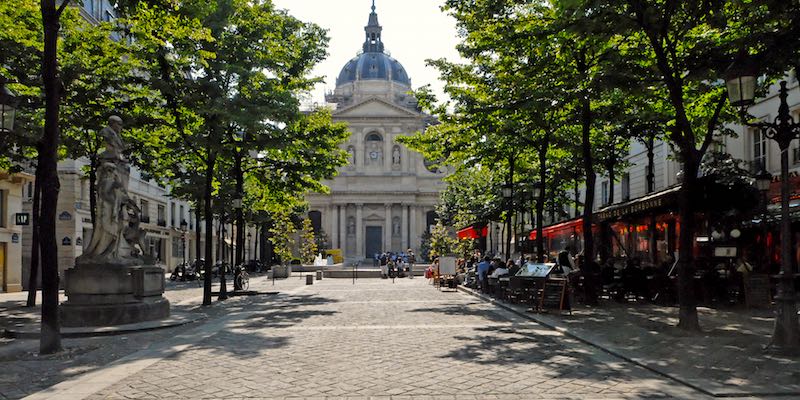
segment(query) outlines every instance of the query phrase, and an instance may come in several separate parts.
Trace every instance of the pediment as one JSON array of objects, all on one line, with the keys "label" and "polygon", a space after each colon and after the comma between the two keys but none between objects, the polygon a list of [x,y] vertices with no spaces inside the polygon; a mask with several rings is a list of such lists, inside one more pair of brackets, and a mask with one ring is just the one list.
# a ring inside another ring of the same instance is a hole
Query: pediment
[{"label": "pediment", "polygon": [[360,103],[335,111],[333,115],[338,118],[350,118],[354,117],[365,118],[407,117],[420,117],[419,113],[395,105],[378,98],[372,98]]}]

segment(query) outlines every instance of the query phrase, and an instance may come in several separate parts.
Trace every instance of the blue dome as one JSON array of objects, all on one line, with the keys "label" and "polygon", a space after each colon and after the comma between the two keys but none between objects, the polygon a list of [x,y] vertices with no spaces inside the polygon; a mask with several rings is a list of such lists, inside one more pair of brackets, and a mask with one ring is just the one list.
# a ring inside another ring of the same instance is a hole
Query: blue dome
[{"label": "blue dome", "polygon": [[365,52],[350,60],[342,69],[336,81],[337,86],[353,82],[357,80],[391,80],[408,86],[412,86],[407,73],[403,67],[398,61],[382,52]]}]

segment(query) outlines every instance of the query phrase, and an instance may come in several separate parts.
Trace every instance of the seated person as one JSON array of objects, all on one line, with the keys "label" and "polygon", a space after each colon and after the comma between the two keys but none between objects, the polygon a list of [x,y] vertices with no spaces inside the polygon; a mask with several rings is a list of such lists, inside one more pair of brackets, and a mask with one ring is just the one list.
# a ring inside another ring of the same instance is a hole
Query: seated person
[{"label": "seated person", "polygon": [[492,278],[498,278],[502,276],[506,276],[509,275],[509,269],[505,266],[501,265],[501,266],[495,269],[489,277]]}]

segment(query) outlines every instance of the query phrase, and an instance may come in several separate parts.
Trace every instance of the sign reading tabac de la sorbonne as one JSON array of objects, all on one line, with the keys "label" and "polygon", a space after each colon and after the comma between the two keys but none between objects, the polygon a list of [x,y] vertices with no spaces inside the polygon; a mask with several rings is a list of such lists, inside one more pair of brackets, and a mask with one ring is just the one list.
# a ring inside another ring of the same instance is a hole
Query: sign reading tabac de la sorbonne
[{"label": "sign reading tabac de la sorbonne", "polygon": [[650,211],[675,204],[675,192],[668,192],[653,198],[637,201],[631,203],[626,205],[621,205],[611,210],[597,212],[595,216],[597,220],[602,221],[622,217],[627,215]]}]

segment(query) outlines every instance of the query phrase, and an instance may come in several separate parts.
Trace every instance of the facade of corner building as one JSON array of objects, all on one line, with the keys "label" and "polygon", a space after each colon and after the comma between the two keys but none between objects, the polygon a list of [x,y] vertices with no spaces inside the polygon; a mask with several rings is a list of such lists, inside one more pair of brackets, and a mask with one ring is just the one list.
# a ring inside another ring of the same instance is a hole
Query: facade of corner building
[{"label": "facade of corner building", "polygon": [[359,261],[372,258],[376,252],[404,252],[410,248],[418,252],[422,235],[436,221],[434,208],[444,184],[441,171],[428,167],[422,155],[403,146],[397,139],[423,130],[434,121],[431,117],[419,111],[415,98],[411,94],[411,80],[401,64],[385,52],[381,28],[373,5],[365,31],[366,37],[360,53],[344,65],[337,79],[335,90],[326,96],[326,102],[335,105],[333,121],[347,123],[351,136],[342,147],[348,154],[348,165],[341,167],[335,179],[323,182],[330,188],[330,194],[311,194],[307,196],[310,207],[309,215],[316,232],[325,232],[328,249],[341,249],[347,261]]},{"label": "facade of corner building", "polygon": [[22,290],[22,262],[23,248],[22,244],[23,226],[17,225],[16,215],[23,212],[22,202],[24,186],[33,181],[33,176],[26,173],[11,173],[0,169],[0,292],[18,292]]},{"label": "facade of corner building", "polygon": [[[194,211],[188,202],[171,198],[169,189],[146,177],[136,168],[132,166],[129,184],[130,195],[142,210],[141,226],[147,233],[145,251],[153,256],[170,272],[185,259],[190,262],[197,258],[195,249],[197,242],[195,231],[196,223]],[[87,168],[89,163],[88,158],[63,160],[58,165],[60,188],[57,210],[56,230],[58,249],[59,275],[63,277],[64,271],[75,266],[75,258],[81,255],[84,249],[90,242],[93,229],[91,219]],[[20,228],[20,244],[8,245],[13,249],[18,248],[13,259],[5,261],[12,269],[18,271],[22,287],[28,289],[31,258],[32,230],[31,225]],[[108,0],[84,0],[79,9],[82,16],[90,22],[107,22],[116,18],[115,11]],[[32,202],[35,186],[32,178],[19,188],[20,194],[15,198],[21,201],[20,211],[30,215],[32,211]],[[226,258],[233,250],[229,240],[222,246],[217,246],[218,235],[215,227],[213,252],[215,260],[220,252]],[[181,221],[186,221],[187,229],[185,235],[180,231]],[[201,229],[205,229],[201,220]]]},{"label": "facade of corner building", "polygon": [[[141,226],[147,233],[144,250],[155,257],[169,272],[184,260],[184,252],[186,259],[189,263],[196,258],[195,250],[197,242],[195,231],[197,222],[191,204],[170,197],[168,187],[161,186],[152,180],[145,178],[139,170],[132,167],[129,182],[129,193],[141,210]],[[84,248],[90,243],[93,227],[91,219],[88,176],[85,172],[88,165],[88,159],[62,160],[58,165],[60,189],[56,215],[56,236],[58,247],[58,259],[60,276],[67,269],[72,268],[75,264],[75,258],[83,254]],[[23,285],[27,290],[30,267],[32,232],[31,226],[25,226],[22,235],[22,273]],[[35,184],[31,182],[24,185],[21,191],[22,211],[31,214]],[[180,228],[183,220],[188,227],[184,238]],[[213,246],[216,255],[217,246]]]},{"label": "facade of corner building", "polygon": [[[680,184],[681,165],[667,142],[656,140],[652,142],[635,140],[630,143],[629,153],[624,157],[627,168],[617,169],[615,183],[611,184],[608,174],[598,164],[594,208],[596,219],[619,227],[614,233],[621,243],[625,243],[630,256],[659,263],[676,250],[678,233],[675,224],[677,214],[676,191]],[[703,240],[709,240],[709,234],[716,230],[723,231],[723,239],[730,239],[729,232],[735,228],[756,230],[767,229],[777,239],[780,204],[780,149],[774,140],[766,138],[760,130],[737,123],[732,123],[725,126],[734,132],[735,136],[717,135],[717,143],[708,150],[728,154],[753,176],[763,168],[773,176],[773,182],[767,194],[768,210],[775,222],[765,228],[753,217],[762,210],[750,210],[750,215],[742,215],[739,221],[717,221],[699,220],[695,234]],[[748,109],[749,114],[760,120],[771,122],[776,118],[780,101],[778,97],[779,83],[771,86],[767,94]],[[792,211],[800,204],[800,141],[794,140],[789,149],[790,194]],[[783,78],[787,82],[789,111],[795,120],[800,122],[800,83],[792,73]],[[545,227],[574,220],[581,216],[572,206],[551,213],[546,211]],[[551,253],[562,248],[569,248],[575,252],[580,251],[579,234],[567,232],[552,240]],[[586,191],[585,186],[579,185],[576,191],[571,191],[570,198],[583,206]],[[491,242],[499,246],[504,244],[503,237],[491,230],[497,237]],[[793,236],[798,237],[800,225],[793,223]],[[800,221],[800,216],[793,212],[792,221]],[[653,217],[657,219],[655,225],[648,223]],[[766,251],[776,254],[777,247]],[[613,190],[613,203],[609,201]],[[774,240],[772,245],[777,246],[778,240]],[[754,240],[744,231],[744,236]],[[652,179],[647,178],[651,169]]]}]

